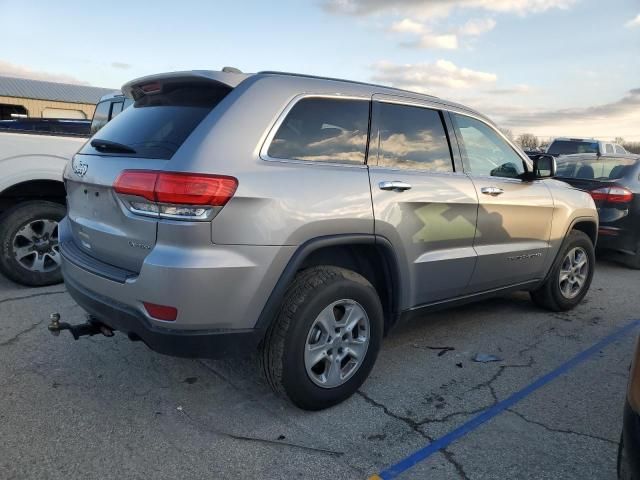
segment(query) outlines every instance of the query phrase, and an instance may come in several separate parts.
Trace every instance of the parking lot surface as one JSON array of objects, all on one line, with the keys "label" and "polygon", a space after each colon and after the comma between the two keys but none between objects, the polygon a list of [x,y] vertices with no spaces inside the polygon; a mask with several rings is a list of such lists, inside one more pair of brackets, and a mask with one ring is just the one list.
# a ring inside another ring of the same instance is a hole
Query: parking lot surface
[{"label": "parking lot surface", "polygon": [[[555,369],[639,317],[638,307],[640,273],[601,259],[589,296],[576,310],[558,315],[537,309],[523,292],[437,313],[398,327],[386,338],[374,371],[356,395],[339,406],[320,412],[304,412],[272,394],[261,377],[255,358],[216,361],[180,359],[157,354],[121,335],[74,340],[66,331],[54,339],[47,331],[48,313],[59,312],[64,322],[81,323],[84,315],[60,285],[41,289],[25,289],[0,278],[0,478],[95,479],[257,478],[284,479],[366,478],[384,471]],[[633,329],[599,348],[596,352],[447,446],[397,476],[403,479],[613,479],[627,374],[637,330]],[[485,363],[472,361],[479,352],[497,356],[501,360]]]}]

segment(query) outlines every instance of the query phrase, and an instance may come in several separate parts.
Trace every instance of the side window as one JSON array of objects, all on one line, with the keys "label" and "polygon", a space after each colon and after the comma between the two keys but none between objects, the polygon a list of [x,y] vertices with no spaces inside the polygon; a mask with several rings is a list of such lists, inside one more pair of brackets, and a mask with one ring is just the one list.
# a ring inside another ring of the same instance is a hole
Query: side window
[{"label": "side window", "polygon": [[627,153],[625,149],[621,146],[619,145],[615,145],[615,153],[618,154],[625,154]]},{"label": "side window", "polygon": [[367,138],[369,115],[369,100],[358,100],[309,97],[302,99],[296,103],[280,126],[268,149],[268,155],[273,158],[351,164],[364,164]]},{"label": "side window", "polygon": [[463,153],[463,160],[466,171],[474,175],[481,175],[511,178],[515,178],[524,172],[523,160],[508,143],[503,140],[491,127],[480,121],[464,115],[452,114],[457,130]]},{"label": "side window", "polygon": [[105,101],[97,104],[91,124],[90,133],[92,135],[98,131],[108,122],[111,103],[110,101]]},{"label": "side window", "polygon": [[111,108],[111,112],[109,117],[109,121],[115,117],[122,111],[123,107],[123,102],[113,102]]},{"label": "side window", "polygon": [[606,144],[605,147],[605,153],[609,154],[613,154],[614,153],[614,149],[612,144]]},{"label": "side window", "polygon": [[373,111],[372,138],[370,148],[370,164],[374,164],[377,155],[377,165],[383,167],[405,169],[415,169],[439,172],[453,172],[451,153],[443,122],[442,115],[439,111],[421,107],[378,102],[374,102]]}]

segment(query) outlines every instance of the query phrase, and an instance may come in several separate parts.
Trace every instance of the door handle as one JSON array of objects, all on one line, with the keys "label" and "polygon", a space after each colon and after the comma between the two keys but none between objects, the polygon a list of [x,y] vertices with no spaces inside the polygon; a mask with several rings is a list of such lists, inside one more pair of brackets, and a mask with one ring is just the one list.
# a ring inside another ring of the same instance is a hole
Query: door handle
[{"label": "door handle", "polygon": [[481,188],[481,193],[492,196],[496,196],[500,195],[505,192],[504,191],[503,189],[496,187],[485,187]]},{"label": "door handle", "polygon": [[413,186],[405,182],[399,181],[383,181],[379,183],[379,188],[382,190],[400,192],[411,189]]}]

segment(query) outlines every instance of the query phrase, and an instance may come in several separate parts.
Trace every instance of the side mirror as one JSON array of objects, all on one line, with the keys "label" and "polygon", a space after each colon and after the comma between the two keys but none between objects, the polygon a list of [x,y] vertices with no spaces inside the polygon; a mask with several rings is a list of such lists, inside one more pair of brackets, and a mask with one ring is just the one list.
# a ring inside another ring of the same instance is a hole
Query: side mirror
[{"label": "side mirror", "polygon": [[551,178],[556,176],[557,166],[555,157],[548,154],[541,154],[536,156],[532,156],[531,159],[533,163],[533,172],[527,172],[526,179],[529,180]]}]

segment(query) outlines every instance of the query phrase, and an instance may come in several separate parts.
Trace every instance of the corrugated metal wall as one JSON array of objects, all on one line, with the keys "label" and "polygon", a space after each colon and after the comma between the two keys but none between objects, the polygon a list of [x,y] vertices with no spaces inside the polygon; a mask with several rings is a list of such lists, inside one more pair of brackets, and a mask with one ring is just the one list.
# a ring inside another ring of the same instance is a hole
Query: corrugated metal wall
[{"label": "corrugated metal wall", "polygon": [[44,110],[47,108],[52,109],[60,109],[76,111],[82,111],[87,119],[92,119],[95,108],[95,105],[91,104],[87,104],[73,103],[22,98],[6,97],[0,96],[0,104],[21,105],[28,111],[28,116],[34,118],[42,118]]}]

